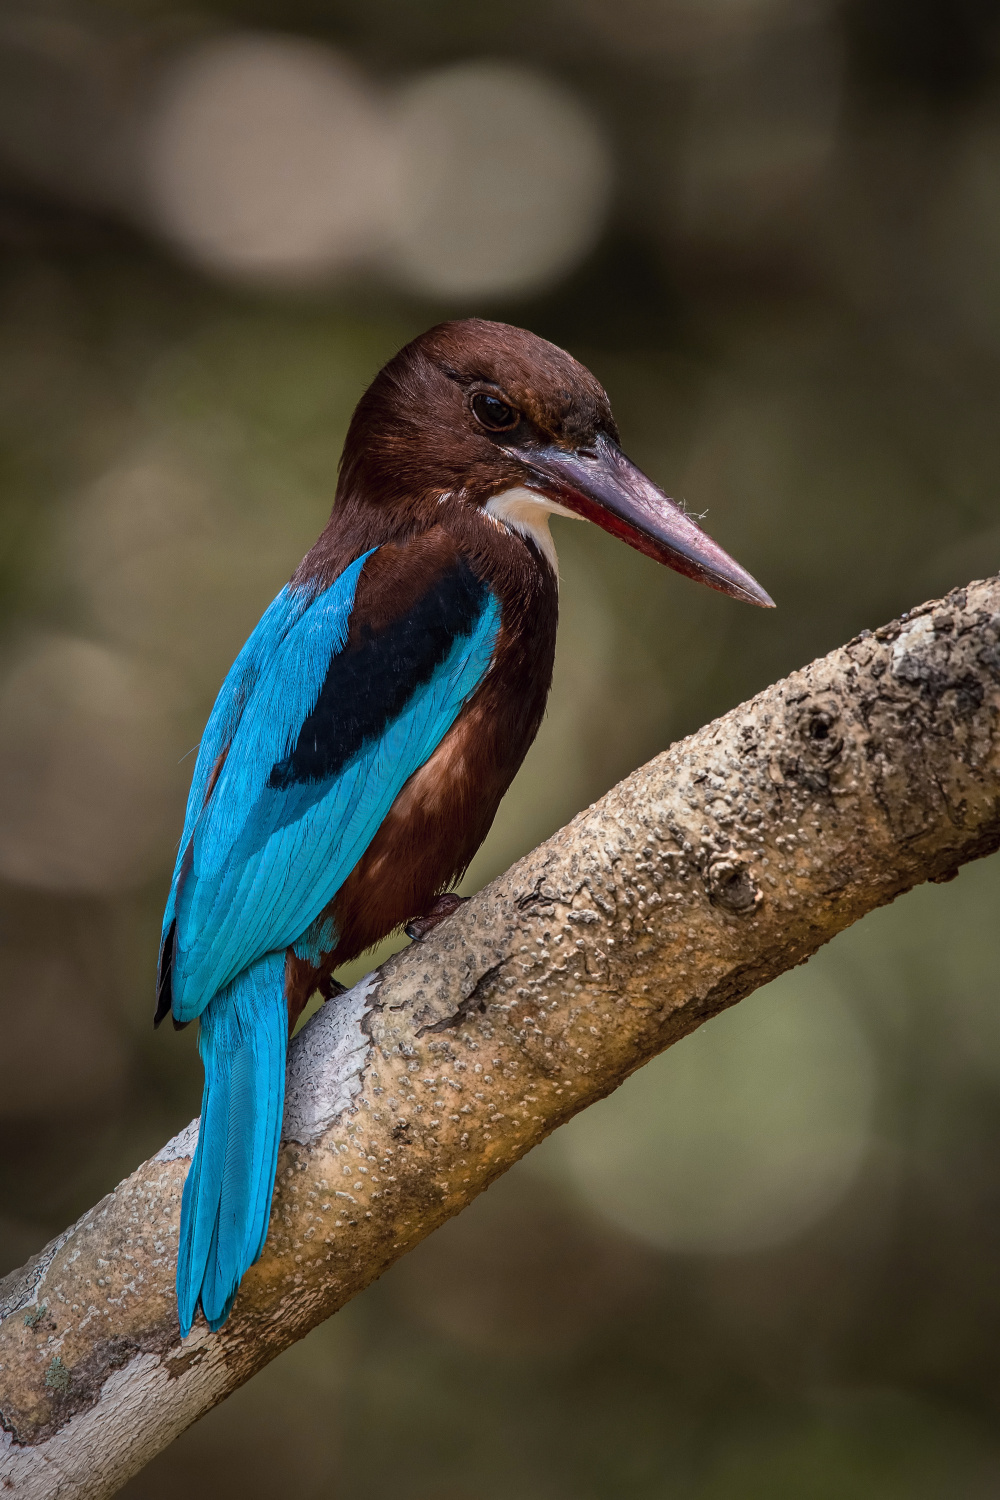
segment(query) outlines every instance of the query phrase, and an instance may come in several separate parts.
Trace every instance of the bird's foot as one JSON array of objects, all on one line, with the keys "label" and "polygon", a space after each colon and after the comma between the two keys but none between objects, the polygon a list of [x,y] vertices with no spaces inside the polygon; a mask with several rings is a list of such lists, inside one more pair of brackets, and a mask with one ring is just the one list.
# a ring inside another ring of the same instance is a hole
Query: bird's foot
[{"label": "bird's foot", "polygon": [[319,994],[327,1001],[347,993],[347,987],[329,975],[318,983],[316,987]]},{"label": "bird's foot", "polygon": [[438,925],[446,918],[455,912],[469,898],[463,898],[452,891],[439,896],[427,912],[412,919],[404,928],[406,935],[414,941],[422,940]]}]

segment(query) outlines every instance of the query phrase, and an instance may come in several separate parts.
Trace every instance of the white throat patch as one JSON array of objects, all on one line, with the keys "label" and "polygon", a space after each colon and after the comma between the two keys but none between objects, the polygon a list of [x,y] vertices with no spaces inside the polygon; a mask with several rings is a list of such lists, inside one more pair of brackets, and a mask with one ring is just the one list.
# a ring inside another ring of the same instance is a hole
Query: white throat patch
[{"label": "white throat patch", "polygon": [[558,578],[558,559],[549,527],[549,517],[554,514],[574,519],[582,519],[576,513],[524,486],[510,489],[492,498],[482,509],[493,521],[519,533],[532,541],[547,560]]}]

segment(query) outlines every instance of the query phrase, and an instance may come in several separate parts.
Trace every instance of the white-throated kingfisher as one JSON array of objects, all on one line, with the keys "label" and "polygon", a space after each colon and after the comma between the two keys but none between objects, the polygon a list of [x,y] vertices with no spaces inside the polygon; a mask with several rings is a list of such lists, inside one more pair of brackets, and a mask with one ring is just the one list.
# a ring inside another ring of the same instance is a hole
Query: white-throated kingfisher
[{"label": "white-throated kingfisher", "polygon": [[559,590],[549,515],[585,517],[654,559],[737,598],[770,607],[761,587],[623,455],[607,396],[593,374],[562,350],[525,330],[475,319],[439,325],[407,345],[379,373],[358,404],[345,441],[333,514],[318,540],[261,619],[223,683],[201,742],[163,926],[156,1020],[171,1012],[178,1026],[198,1018],[205,1082],[198,1142],[183,1194],[176,1290],[181,1331],[188,1334],[199,1303],[213,1330],[227,1319],[243,1274],[261,1253],[268,1226],[282,1116],[287,1039],[311,993],[332,993],[334,970],[405,924],[422,934],[458,903],[448,893],[483,841],[542,720],[553,671]]}]

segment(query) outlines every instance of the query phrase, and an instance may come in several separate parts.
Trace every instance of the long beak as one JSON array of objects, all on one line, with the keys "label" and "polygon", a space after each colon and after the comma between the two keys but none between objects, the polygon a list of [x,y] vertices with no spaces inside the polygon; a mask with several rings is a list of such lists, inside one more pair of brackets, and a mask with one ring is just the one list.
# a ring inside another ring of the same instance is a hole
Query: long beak
[{"label": "long beak", "polygon": [[590,452],[569,451],[553,446],[534,452],[512,447],[505,450],[530,470],[529,485],[645,554],[694,579],[731,596],[762,607],[774,608],[773,600],[750,575],[722,550],[681,508],[646,477],[608,437],[601,434]]}]

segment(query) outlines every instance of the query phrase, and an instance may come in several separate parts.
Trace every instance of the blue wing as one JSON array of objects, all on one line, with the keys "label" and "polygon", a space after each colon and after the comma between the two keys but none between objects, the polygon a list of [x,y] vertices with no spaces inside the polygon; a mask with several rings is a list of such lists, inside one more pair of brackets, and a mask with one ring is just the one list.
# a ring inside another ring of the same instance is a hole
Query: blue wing
[{"label": "blue wing", "polygon": [[[198,1144],[184,1187],[177,1271],[178,1314],[183,1335],[190,1330],[199,1301],[212,1329],[226,1320],[243,1275],[262,1250],[267,1228],[281,1126],[287,1031],[283,950],[308,951],[318,934],[318,919],[361,857],[407,778],[428,759],[489,669],[499,623],[499,602],[459,557],[392,619],[379,627],[354,620],[356,588],[369,552],[323,591],[287,588],[267,611],[226,680],[202,740],[164,926],[161,989],[178,1022],[201,1016],[199,1045],[206,1077]],[[328,949],[337,935],[323,933]]]},{"label": "blue wing", "polygon": [[[230,674],[210,722],[198,763],[167,921],[176,920],[172,978],[173,1012],[179,1022],[197,1017],[211,998],[258,958],[297,943],[328,905],[366,849],[406,779],[429,758],[490,666],[499,620],[499,601],[466,569],[451,589],[425,601],[411,655],[419,668],[428,648],[437,654],[432,669],[407,683],[405,660],[391,662],[397,711],[345,759],[329,766],[319,744],[302,746],[302,737],[339,675],[335,668],[345,646],[357,582],[368,553],[324,591],[304,601],[288,590],[274,602]],[[341,716],[358,720],[358,705],[347,700],[340,705]],[[343,679],[353,695],[365,692],[366,683]],[[223,752],[226,757],[206,799],[213,769]],[[398,654],[400,637],[387,634],[386,645]],[[380,645],[375,639],[368,658],[378,666]],[[338,704],[326,704],[327,721],[337,718]],[[464,587],[457,615],[451,594]]]},{"label": "blue wing", "polygon": [[[245,644],[223,682],[201,739],[186,807],[185,820],[163,922],[163,937],[168,934],[176,913],[176,897],[195,825],[203,809],[217,762],[229,748],[247,703],[268,663],[274,656],[289,632],[313,602],[313,596],[307,589],[295,589],[290,585],[284,587],[265,612]],[[343,603],[345,625],[352,604],[357,575],[368,553],[332,585]]]}]

